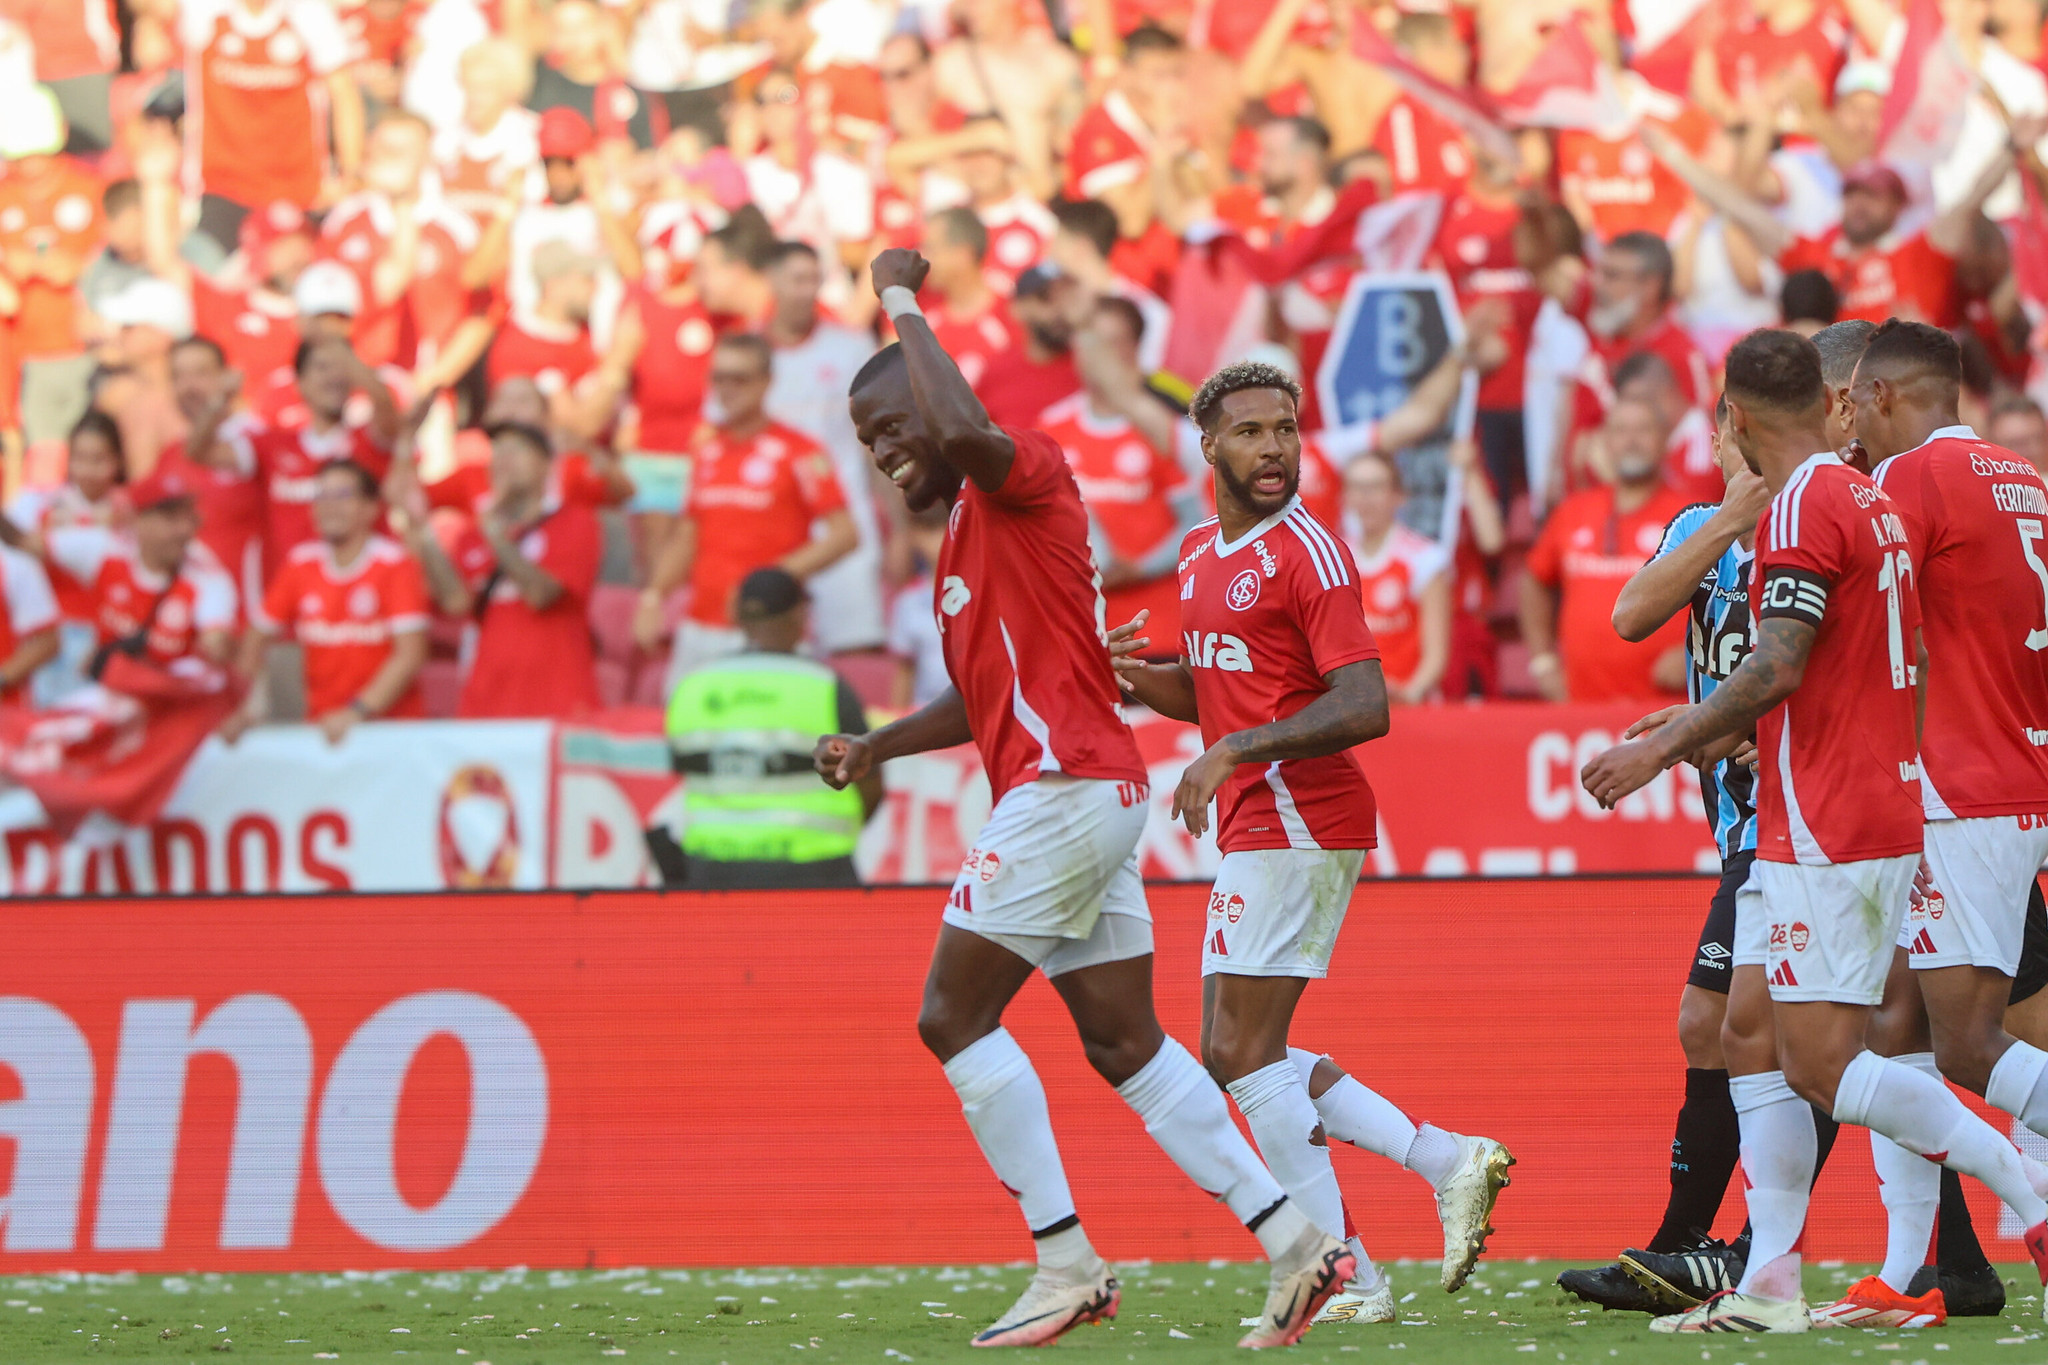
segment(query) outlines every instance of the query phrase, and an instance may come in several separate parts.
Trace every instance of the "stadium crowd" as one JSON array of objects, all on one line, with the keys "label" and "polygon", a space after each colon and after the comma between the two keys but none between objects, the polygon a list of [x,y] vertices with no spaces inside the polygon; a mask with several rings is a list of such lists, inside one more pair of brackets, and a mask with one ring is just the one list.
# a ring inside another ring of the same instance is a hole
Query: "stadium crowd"
[{"label": "stadium crowd", "polygon": [[[1681,507],[1721,496],[1708,436],[1721,353],[1748,328],[1905,316],[1956,330],[1968,360],[1967,422],[2039,465],[2048,460],[2048,226],[2042,208],[2048,69],[2041,0],[1708,0],[1694,8],[1581,0],[251,0],[0,0],[0,419],[8,455],[0,700],[50,706],[120,650],[168,664],[197,655],[262,680],[225,728],[306,716],[337,742],[367,716],[561,717],[619,704],[660,705],[682,673],[743,647],[732,598],[749,572],[772,564],[808,584],[811,641],[874,706],[920,704],[944,686],[929,571],[942,523],[910,515],[872,468],[847,416],[847,382],[890,332],[862,273],[881,248],[916,245],[932,263],[923,303],[940,339],[998,422],[1046,429],[1063,448],[1085,498],[1111,624],[1149,608],[1154,639],[1175,643],[1175,555],[1209,485],[1184,400],[1214,364],[1256,354],[1309,382],[1302,498],[1352,541],[1393,698],[1406,705],[1478,697],[1650,701],[1684,687],[1678,622],[1633,643],[1611,627],[1616,596]],[[1416,262],[1445,276],[1466,318],[1465,340],[1386,412],[1314,393],[1361,255],[1361,212],[1411,191],[1430,196]],[[1966,76],[1933,160],[1903,159],[1892,85],[1950,68]],[[1440,441],[1463,392],[1477,388],[1468,435]]]}]

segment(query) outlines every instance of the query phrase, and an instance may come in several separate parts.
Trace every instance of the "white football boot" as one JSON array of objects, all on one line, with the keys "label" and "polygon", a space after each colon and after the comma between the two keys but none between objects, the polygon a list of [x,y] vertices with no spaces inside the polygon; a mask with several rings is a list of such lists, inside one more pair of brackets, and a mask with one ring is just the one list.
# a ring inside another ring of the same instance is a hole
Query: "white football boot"
[{"label": "white football boot", "polygon": [[1294,1345],[1306,1334],[1324,1305],[1345,1286],[1357,1269],[1357,1259],[1346,1244],[1311,1226],[1305,1229],[1284,1254],[1273,1260],[1267,1300],[1256,1327],[1239,1341],[1239,1347],[1257,1349]]},{"label": "white football boot", "polygon": [[1493,1230],[1489,1220],[1500,1192],[1511,1183],[1507,1172],[1516,1160],[1504,1145],[1490,1138],[1456,1135],[1461,1154],[1454,1173],[1437,1192],[1436,1201],[1444,1235],[1441,1286],[1447,1292],[1455,1293],[1465,1285]]},{"label": "white football boot", "polygon": [[973,1347],[1047,1346],[1076,1326],[1114,1319],[1120,1304],[1120,1285],[1109,1265],[1098,1257],[1091,1266],[1084,1265],[1071,1271],[1038,1270],[1018,1300],[999,1320],[972,1339]]},{"label": "white football boot", "polygon": [[1762,1334],[1802,1333],[1811,1330],[1813,1323],[1809,1306],[1803,1298],[1787,1301],[1759,1298],[1730,1290],[1719,1293],[1684,1313],[1654,1318],[1648,1325],[1652,1332],[1663,1334],[1724,1333]]}]

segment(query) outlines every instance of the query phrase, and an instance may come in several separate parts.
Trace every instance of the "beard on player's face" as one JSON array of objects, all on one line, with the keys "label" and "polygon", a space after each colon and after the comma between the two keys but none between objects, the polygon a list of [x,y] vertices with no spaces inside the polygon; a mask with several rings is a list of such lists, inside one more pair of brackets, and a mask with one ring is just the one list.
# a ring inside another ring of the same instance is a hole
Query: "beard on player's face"
[{"label": "beard on player's face", "polygon": [[1236,461],[1245,466],[1241,472],[1233,467],[1233,460],[1220,451],[1214,466],[1220,492],[1241,508],[1262,518],[1278,511],[1293,499],[1298,489],[1299,477],[1298,460],[1289,460],[1280,455],[1262,454],[1249,460]]}]

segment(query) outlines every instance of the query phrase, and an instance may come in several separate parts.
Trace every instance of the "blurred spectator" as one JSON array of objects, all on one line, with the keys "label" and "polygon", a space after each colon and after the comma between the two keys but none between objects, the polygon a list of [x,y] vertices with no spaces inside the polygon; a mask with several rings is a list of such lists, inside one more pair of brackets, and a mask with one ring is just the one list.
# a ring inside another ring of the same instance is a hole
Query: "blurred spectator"
[{"label": "blurred spectator", "polygon": [[1344,505],[1358,529],[1353,544],[1357,555],[1360,591],[1368,624],[1380,646],[1389,699],[1398,704],[1418,704],[1435,696],[1446,674],[1450,656],[1453,607],[1450,557],[1439,543],[1412,530],[1397,520],[1404,493],[1398,467],[1389,456],[1370,450],[1350,463],[1344,474]]},{"label": "blurred spectator", "polygon": [[93,362],[80,351],[78,281],[102,241],[101,182],[86,166],[63,154],[67,132],[55,95],[39,86],[10,108],[0,145],[8,166],[0,182],[0,310],[10,315],[9,351],[20,364],[20,424],[26,442],[61,439],[89,406],[87,383]]},{"label": "blurred spectator", "polygon": [[804,434],[822,446],[831,459],[860,543],[842,558],[812,575],[807,586],[814,608],[811,622],[815,649],[826,655],[881,648],[886,636],[882,592],[882,533],[874,490],[879,477],[853,426],[846,397],[852,379],[875,349],[872,337],[824,319],[818,307],[824,269],[815,251],[803,242],[783,242],[776,247],[767,273],[775,303],[765,334],[774,351],[773,376],[764,405],[767,416]]},{"label": "blurred spectator", "polygon": [[1993,404],[1985,438],[1993,443],[2004,447],[2032,463],[2039,470],[2048,470],[2048,421],[2039,405],[2027,397],[2014,394],[2005,397]]},{"label": "blurred spectator", "polygon": [[1180,412],[1146,388],[1138,360],[1145,320],[1127,299],[1078,297],[1074,325],[1075,351],[1083,388],[1045,410],[1036,424],[1060,445],[1088,510],[1091,547],[1098,569],[1107,622],[1121,625],[1142,610],[1151,613],[1145,632],[1161,656],[1178,657],[1180,636],[1176,568],[1186,530],[1204,516],[1202,491],[1192,484],[1176,459],[1179,445],[1199,439],[1183,432],[1185,421]]},{"label": "blurred spectator", "polygon": [[966,206],[976,214],[990,237],[983,270],[992,288],[1005,297],[1013,293],[1018,275],[1043,259],[1058,224],[1048,207],[1020,184],[1008,129],[992,117],[969,117],[961,131],[973,141],[953,158],[952,167],[966,191]]},{"label": "blurred spectator", "polygon": [[1713,447],[1713,427],[1706,407],[1690,405],[1669,365],[1660,355],[1645,351],[1628,356],[1615,370],[1615,388],[1618,401],[1640,401],[1655,411],[1666,435],[1665,481],[1688,502],[1718,503],[1726,486]]},{"label": "blurred spectator", "polygon": [[9,503],[5,513],[23,531],[43,535],[58,527],[120,524],[131,512],[124,489],[128,476],[119,428],[104,412],[88,410],[69,433],[63,482],[54,487],[22,489]]},{"label": "blurred spectator", "polygon": [[[263,565],[265,582],[272,580],[293,548],[314,537],[311,506],[321,465],[338,460],[354,460],[381,480],[389,469],[400,416],[392,391],[343,339],[329,337],[302,341],[294,362],[297,390],[308,415],[302,424],[266,429],[252,436],[256,476],[262,490],[265,509]],[[357,427],[346,420],[350,396],[359,391],[368,397],[372,412],[366,424]]]},{"label": "blurred spectator", "polygon": [[687,614],[673,640],[668,675],[670,685],[689,670],[738,650],[745,643],[732,618],[732,595],[740,580],[757,568],[774,565],[803,580],[853,551],[859,537],[830,458],[810,437],[770,419],[764,407],[772,376],[772,351],[765,341],[748,333],[721,338],[714,352],[709,382],[724,418],[691,449],[691,486],[684,512],[657,558],[636,614],[635,633],[644,649],[657,650],[665,637],[667,597],[686,582],[691,589]]},{"label": "blurred spectator", "polygon": [[57,98],[70,132],[65,151],[87,157],[105,152],[114,145],[114,128],[109,98],[113,74],[122,67],[120,21],[114,0],[0,0],[0,18],[20,27],[34,51],[34,79],[50,88]]},{"label": "blurred spectator", "polygon": [[1146,341],[1141,348],[1140,364],[1148,375],[1160,369],[1173,319],[1168,304],[1143,283],[1119,274],[1110,259],[1117,240],[1117,217],[1105,203],[1089,200],[1060,202],[1053,208],[1058,227],[1047,251],[1048,260],[1087,294],[1121,296],[1137,306],[1145,321]]},{"label": "blurred spectator", "polygon": [[[53,529],[41,542],[46,561],[89,593],[99,649],[89,673],[96,679],[107,652],[117,649],[165,667],[195,654],[218,664],[229,659],[238,603],[232,581],[194,543],[198,522],[191,488],[176,471],[163,471],[133,483],[128,493],[135,512],[130,527],[76,526]],[[11,522],[0,527],[12,544]]]},{"label": "blurred spectator", "polygon": [[[244,637],[240,667],[244,678],[261,678],[271,637],[295,637],[302,649],[307,714],[332,744],[339,744],[360,721],[382,717],[413,718],[424,714],[415,681],[428,655],[429,599],[422,571],[399,544],[373,531],[382,513],[378,481],[363,465],[344,459],[323,465],[316,475],[311,515],[317,537],[294,548],[267,589],[263,620]],[[222,730],[230,739],[262,717],[263,688],[251,688],[251,701]]]},{"label": "blurred spectator", "polygon": [[[471,220],[445,202],[438,178],[430,171],[431,130],[423,118],[395,109],[380,115],[364,151],[361,188],[330,209],[321,226],[322,247],[358,274],[362,304],[353,321],[351,336],[357,354],[372,368],[392,363],[407,371],[431,366],[470,310],[470,295],[464,279],[464,260],[479,240]],[[530,290],[519,296],[531,304]]]},{"label": "blurred spectator", "polygon": [[934,573],[944,541],[949,508],[942,504],[910,515],[906,533],[914,571],[892,599],[889,608],[888,649],[897,662],[897,672],[889,705],[900,713],[922,708],[952,686],[943,655],[943,638],[936,623]]},{"label": "blurred spectator", "polygon": [[242,374],[229,368],[222,348],[207,336],[193,336],[176,343],[169,355],[169,376],[176,407],[188,427],[187,434],[164,449],[159,468],[177,473],[192,490],[200,523],[199,538],[218,564],[234,578],[243,600],[256,605],[262,602],[262,547],[265,525],[265,493],[257,477],[256,439],[267,431],[263,422],[240,409]]},{"label": "blurred spectator", "polygon": [[801,580],[780,568],[764,567],[746,574],[734,593],[733,618],[743,638],[740,650],[697,668],[680,680],[667,704],[665,727],[675,771],[683,777],[681,857],[661,858],[664,884],[704,888],[857,886],[852,857],[861,828],[883,800],[879,770],[844,791],[814,781],[811,751],[826,734],[866,734],[864,710],[850,685],[825,665],[796,655],[808,632],[808,600]]},{"label": "blurred spectator", "polygon": [[954,10],[962,31],[943,45],[934,57],[939,95],[966,114],[994,114],[1010,132],[1026,188],[1042,200],[1051,196],[1057,186],[1055,167],[1067,135],[1081,108],[1080,60],[1040,22],[1029,22],[1023,0],[963,0]]},{"label": "blurred spectator", "polygon": [[116,420],[131,473],[140,476],[153,470],[163,449],[182,435],[184,422],[177,409],[169,378],[169,354],[174,344],[193,334],[192,305],[176,285],[154,277],[132,282],[102,302],[100,315],[110,332],[98,350],[93,403]]},{"label": "blurred spectator", "polygon": [[538,138],[540,116],[522,106],[531,91],[533,68],[524,51],[508,40],[492,37],[466,48],[459,59],[460,119],[437,128],[432,143],[432,161],[449,203],[482,225],[505,199],[516,194],[538,193],[538,184],[531,183],[540,161]]},{"label": "blurred spectator", "polygon": [[[545,241],[562,241],[584,255],[604,260],[593,301],[593,315],[608,319],[615,314],[622,296],[622,281],[637,278],[640,272],[639,247],[608,201],[601,163],[594,152],[598,140],[588,120],[571,108],[551,108],[541,115],[537,136],[544,193],[536,200],[528,200],[522,183],[509,184],[499,210],[487,225],[463,268],[463,281],[474,289],[502,280],[510,303],[530,310],[535,302],[536,285],[532,269],[533,252]],[[600,345],[609,339],[608,329],[598,330]]]},{"label": "blurred spectator", "polygon": [[971,208],[957,207],[934,213],[926,222],[921,252],[931,265],[925,288],[939,297],[924,313],[939,342],[971,386],[979,384],[992,359],[1010,350],[1015,340],[1001,300],[986,278],[985,267],[989,249],[989,232]]},{"label": "blurred spectator", "polygon": [[331,142],[335,173],[350,178],[360,170],[365,138],[364,99],[348,66],[351,49],[331,7],[316,0],[182,0],[178,36],[185,53],[186,128],[197,144],[187,159],[188,174],[203,193],[200,227],[226,251],[234,248],[242,217],[251,209],[281,198],[305,209],[337,197],[330,183],[327,150]]},{"label": "blurred spectator", "polygon": [[1520,591],[1521,636],[1530,653],[1529,669],[1541,694],[1551,702],[1649,701],[1683,689],[1683,621],[1677,617],[1643,643],[1621,641],[1612,626],[1612,611],[1622,586],[1656,551],[1668,521],[1688,504],[1663,481],[1666,431],[1657,410],[1641,401],[1616,401],[1601,431],[1612,479],[1568,497],[1551,514],[1527,560]]},{"label": "blurred spectator", "polygon": [[435,604],[446,614],[475,620],[475,637],[457,714],[465,718],[563,718],[587,712],[597,705],[593,649],[587,608],[601,558],[601,529],[590,508],[563,500],[550,483],[552,448],[544,430],[511,422],[491,428],[491,483],[489,499],[453,549],[444,552],[423,518],[407,517],[407,543],[424,570]]},{"label": "blurred spectator", "polygon": [[807,121],[803,89],[792,72],[776,68],[761,78],[752,91],[760,147],[742,162],[751,201],[763,212],[776,237],[807,242],[838,269],[865,265],[865,247],[875,233],[874,186],[867,172],[857,163],[821,144]]},{"label": "blurred spectator", "polygon": [[0,707],[24,704],[31,678],[60,653],[59,612],[49,577],[40,561],[30,554],[8,545],[0,545]]},{"label": "blurred spectator", "polygon": [[1110,207],[1118,236],[1130,242],[1143,238],[1153,221],[1152,157],[1164,138],[1181,133],[1186,116],[1186,53],[1180,41],[1158,27],[1143,24],[1124,38],[1122,63],[1113,86],[1081,116],[1071,135],[1062,194],[1069,201],[1097,200]]},{"label": "blurred spectator", "polygon": [[86,313],[97,315],[101,301],[149,274],[140,183],[133,179],[120,179],[107,184],[100,195],[102,222],[102,243],[98,252],[91,256],[77,283],[77,301]]},{"label": "blurred spectator", "polygon": [[549,403],[550,424],[559,427],[579,426],[582,381],[597,367],[589,327],[600,263],[561,240],[541,242],[532,258],[536,295],[530,310],[513,305],[491,344],[486,365],[486,381],[494,392],[509,376],[531,377]]},{"label": "blurred spectator", "polygon": [[992,358],[976,391],[992,421],[1001,426],[1032,427],[1044,410],[1077,390],[1080,383],[1071,352],[1071,325],[1061,301],[1080,288],[1049,263],[1041,263],[1020,274],[1009,308],[1020,344]]},{"label": "blurred spectator", "polygon": [[542,43],[527,104],[543,114],[556,110],[572,111],[593,128],[597,141],[628,141],[642,151],[660,143],[669,133],[665,108],[625,80],[623,45],[612,16],[592,0],[555,0],[534,36]]}]

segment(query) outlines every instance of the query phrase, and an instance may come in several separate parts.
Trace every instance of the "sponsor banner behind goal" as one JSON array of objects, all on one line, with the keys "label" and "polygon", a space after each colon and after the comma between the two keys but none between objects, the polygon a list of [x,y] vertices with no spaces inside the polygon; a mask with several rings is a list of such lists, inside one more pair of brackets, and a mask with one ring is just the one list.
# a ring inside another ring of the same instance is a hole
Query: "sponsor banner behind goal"
[{"label": "sponsor banner behind goal", "polygon": [[[161,819],[149,828],[60,843],[24,791],[0,792],[0,894],[630,887],[653,881],[641,830],[676,818],[680,803],[656,712],[620,711],[582,722],[379,722],[361,726],[337,749],[308,726],[255,730],[232,748],[211,740],[194,760]],[[1640,714],[1638,707],[1504,705],[1398,708],[1391,734],[1359,751],[1380,799],[1380,846],[1366,861],[1366,875],[1491,876],[1702,870],[1717,864],[1691,769],[1672,769],[1608,813],[1580,788],[1577,772]],[[988,785],[971,747],[902,759],[886,767],[887,800],[865,831],[857,862],[868,882],[950,883],[989,809]],[[1194,728],[1144,713],[1134,718],[1138,741],[1150,768],[1152,811],[1139,855],[1147,877],[1170,880],[1209,877],[1218,862],[1212,838],[1194,841],[1167,814],[1181,772],[1202,750]]]},{"label": "sponsor banner behind goal", "polygon": [[[938,1066],[918,1044],[913,1023],[941,898],[926,888],[782,894],[568,893],[9,902],[1,908],[10,968],[0,1006],[0,1271],[999,1262],[1031,1255],[1015,1206],[982,1162]],[[1521,1159],[1496,1218],[1495,1257],[1609,1257],[1656,1226],[1683,1066],[1670,1022],[1711,882],[1671,879],[1399,881],[1360,885],[1328,979],[1308,991],[1295,1037],[1334,1055],[1418,1119],[1501,1137]],[[1033,980],[1007,1019],[1042,1071],[1080,1210],[1097,1245],[1112,1259],[1254,1258],[1256,1243],[1170,1166],[1114,1092],[1092,1075],[1049,987]],[[1442,1245],[1427,1187],[1382,1159],[1341,1147],[1335,1155],[1350,1206],[1377,1256],[1436,1258]],[[1884,1231],[1866,1143],[1841,1142],[1820,1185],[1806,1247],[1814,1257],[1877,1257]],[[1159,1009],[1175,1036],[1196,1042],[1204,887],[1154,887]],[[1739,1178],[1718,1223],[1725,1236],[1743,1221]],[[1970,1185],[1987,1243],[1998,1225],[1991,1202]]]}]

